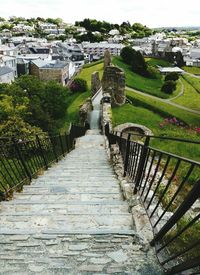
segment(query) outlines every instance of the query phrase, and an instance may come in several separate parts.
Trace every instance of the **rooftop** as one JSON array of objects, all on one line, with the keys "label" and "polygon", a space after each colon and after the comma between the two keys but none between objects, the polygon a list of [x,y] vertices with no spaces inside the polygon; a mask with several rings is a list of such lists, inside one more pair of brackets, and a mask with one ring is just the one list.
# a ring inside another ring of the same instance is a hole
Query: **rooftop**
[{"label": "rooftop", "polygon": [[162,73],[172,73],[170,72],[182,73],[185,71],[183,70],[178,67],[158,67],[158,68],[161,74]]},{"label": "rooftop", "polygon": [[0,67],[0,76],[13,72],[13,71],[10,67],[4,66],[2,67]]}]

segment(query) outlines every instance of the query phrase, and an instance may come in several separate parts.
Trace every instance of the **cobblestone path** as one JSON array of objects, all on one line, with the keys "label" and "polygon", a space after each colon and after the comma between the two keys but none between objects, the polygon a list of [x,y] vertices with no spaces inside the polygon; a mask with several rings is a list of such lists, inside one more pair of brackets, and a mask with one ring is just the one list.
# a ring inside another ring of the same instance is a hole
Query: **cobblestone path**
[{"label": "cobblestone path", "polygon": [[88,131],[87,135],[79,139],[75,149],[62,160],[32,182],[30,186],[24,186],[23,193],[14,193],[14,199],[0,203],[0,274],[75,274],[160,274],[153,250],[142,244],[134,230],[134,222],[132,216],[128,211],[128,205],[122,198],[118,182],[109,163],[106,153],[104,138],[96,131]]}]

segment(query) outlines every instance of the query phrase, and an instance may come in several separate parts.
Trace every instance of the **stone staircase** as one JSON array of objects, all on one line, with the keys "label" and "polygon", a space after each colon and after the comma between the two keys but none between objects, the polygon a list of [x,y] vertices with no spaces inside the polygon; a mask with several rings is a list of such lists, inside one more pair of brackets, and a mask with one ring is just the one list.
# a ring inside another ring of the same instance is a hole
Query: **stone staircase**
[{"label": "stone staircase", "polygon": [[153,250],[142,244],[135,231],[133,217],[128,211],[128,203],[123,201],[118,182],[106,155],[104,137],[99,134],[97,130],[89,130],[87,135],[78,139],[76,145],[76,149],[71,152],[62,160],[32,182],[30,186],[24,186],[23,193],[14,193],[14,199],[0,203],[0,274],[120,274],[161,274],[159,267],[155,258]]}]

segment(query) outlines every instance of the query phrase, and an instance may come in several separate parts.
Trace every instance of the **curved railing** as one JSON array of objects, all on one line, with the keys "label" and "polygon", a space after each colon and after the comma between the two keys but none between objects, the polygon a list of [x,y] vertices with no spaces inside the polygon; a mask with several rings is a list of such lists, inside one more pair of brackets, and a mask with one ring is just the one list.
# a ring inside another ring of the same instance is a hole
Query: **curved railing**
[{"label": "curved railing", "polygon": [[172,154],[149,146],[149,142],[151,138],[158,138],[178,142],[193,143],[199,146],[200,142],[196,142],[175,138],[149,136],[139,135],[145,139],[144,143],[133,140],[131,133],[125,138],[122,133],[110,133],[108,124],[106,126],[105,133],[108,138],[110,146],[113,144],[118,144],[124,165],[124,176],[128,177],[131,181],[133,185],[133,193],[137,194],[145,208],[150,220],[154,234],[154,237],[150,244],[155,247],[160,262],[166,270],[166,274],[186,274],[181,272],[187,271],[188,274],[200,274],[200,163],[195,161]]}]

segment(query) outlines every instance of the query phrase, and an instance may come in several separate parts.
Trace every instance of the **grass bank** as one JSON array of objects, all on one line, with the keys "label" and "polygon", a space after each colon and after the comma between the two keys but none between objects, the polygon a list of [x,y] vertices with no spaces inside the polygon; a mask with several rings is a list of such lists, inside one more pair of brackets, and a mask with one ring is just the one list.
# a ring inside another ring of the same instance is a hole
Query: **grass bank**
[{"label": "grass bank", "polygon": [[[115,65],[123,69],[126,75],[126,85],[131,88],[138,90],[151,95],[165,99],[176,96],[180,91],[180,87],[179,83],[177,86],[177,90],[171,95],[165,93],[161,91],[161,88],[164,82],[164,78],[160,75],[157,79],[147,78],[135,73],[131,70],[130,66],[126,64],[122,61],[121,57],[113,57],[112,62]],[[159,59],[155,59],[151,58],[152,59],[149,59],[148,63],[155,67],[156,65],[160,64],[170,64],[167,62]]]},{"label": "grass bank", "polygon": [[[200,135],[196,133],[193,129],[199,125],[200,117],[197,115],[186,112],[162,102],[136,94],[130,91],[127,91],[127,96],[132,102],[132,104],[126,104],[121,107],[113,108],[112,112],[113,118],[113,123],[115,126],[123,123],[130,122],[136,123],[144,125],[152,130],[155,135],[162,136],[166,136],[177,137],[186,139],[190,139],[200,141]],[[200,161],[200,150],[199,145],[187,144],[187,147],[184,143],[176,142],[165,141],[157,139],[153,139],[151,145],[153,146],[172,153],[183,156]],[[175,125],[171,124],[166,124],[164,120],[175,117],[179,120],[187,124],[187,127],[179,127]]]}]

